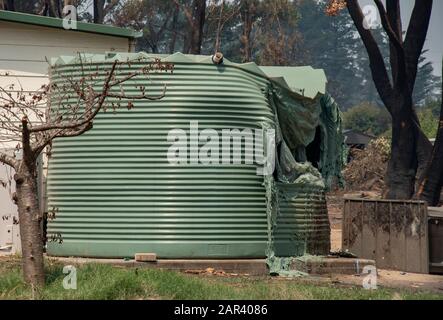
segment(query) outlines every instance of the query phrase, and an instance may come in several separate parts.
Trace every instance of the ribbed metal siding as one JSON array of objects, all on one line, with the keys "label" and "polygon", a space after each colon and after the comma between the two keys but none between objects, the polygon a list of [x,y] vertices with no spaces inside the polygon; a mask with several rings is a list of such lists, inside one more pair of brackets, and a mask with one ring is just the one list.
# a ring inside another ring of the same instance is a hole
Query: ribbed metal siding
[{"label": "ribbed metal siding", "polygon": [[278,183],[277,186],[279,190],[279,212],[276,218],[276,223],[273,234],[274,248],[275,255],[280,257],[301,256],[305,254],[321,255],[322,254],[329,254],[330,248],[330,226],[329,222],[324,189],[318,187],[307,185],[304,186]]},{"label": "ribbed metal siding", "polygon": [[[152,75],[150,80],[143,82],[153,95],[160,93],[164,82],[167,86],[166,97],[159,101],[136,101],[133,110],[120,109],[117,113],[101,113],[95,121],[93,130],[80,137],[59,140],[54,143],[48,176],[48,208],[58,208],[56,220],[49,222],[48,235],[61,234],[62,243],[52,242],[48,244],[48,254],[68,256],[132,257],[136,252],[155,252],[160,258],[202,257],[264,257],[267,243],[267,225],[265,195],[262,176],[256,176],[256,167],[252,165],[218,165],[212,166],[172,165],[167,162],[167,151],[170,145],[167,139],[169,130],[178,128],[188,131],[190,121],[198,121],[200,130],[208,128],[219,130],[226,128],[261,128],[261,122],[272,123],[273,115],[262,91],[266,86],[265,80],[233,67],[219,68],[213,65],[176,63],[174,73]],[[67,65],[60,69],[68,74],[79,69],[77,65]],[[134,82],[125,83],[126,92],[133,90]],[[131,68],[136,71],[141,65],[134,63]],[[52,81],[61,81],[55,75]]]}]

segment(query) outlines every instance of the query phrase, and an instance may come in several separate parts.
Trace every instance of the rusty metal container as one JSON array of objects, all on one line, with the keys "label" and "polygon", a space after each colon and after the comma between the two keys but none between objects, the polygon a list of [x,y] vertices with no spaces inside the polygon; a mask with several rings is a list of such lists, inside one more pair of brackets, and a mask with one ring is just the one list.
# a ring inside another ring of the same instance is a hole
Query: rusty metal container
[{"label": "rusty metal container", "polygon": [[378,268],[418,273],[429,273],[428,215],[426,203],[421,201],[399,201],[345,197],[343,213],[343,237],[342,248],[349,251],[362,258],[375,260]]}]

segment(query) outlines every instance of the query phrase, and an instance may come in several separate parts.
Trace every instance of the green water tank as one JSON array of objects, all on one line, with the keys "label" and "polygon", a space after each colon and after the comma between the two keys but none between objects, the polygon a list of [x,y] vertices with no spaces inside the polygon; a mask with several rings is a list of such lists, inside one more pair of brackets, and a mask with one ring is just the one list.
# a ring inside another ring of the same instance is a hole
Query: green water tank
[{"label": "green water tank", "polygon": [[[291,140],[311,143],[321,119],[320,92],[325,85],[324,74],[317,70],[302,68],[299,78],[295,76],[300,70],[291,67],[289,75],[279,76],[280,69],[263,70],[273,73],[268,75],[254,63],[234,64],[225,59],[221,65],[214,64],[210,56],[194,56],[177,53],[169,56],[155,56],[174,65],[174,72],[151,73],[148,77],[138,77],[124,83],[123,88],[127,95],[138,94],[136,87],[145,86],[151,96],[160,95],[166,86],[166,95],[158,101],[136,100],[130,110],[126,109],[127,101],[121,103],[122,107],[114,111],[112,107],[113,99],[107,98],[107,112],[98,113],[92,130],[79,137],[58,139],[53,143],[47,178],[48,211],[55,211],[55,219],[48,221],[48,255],[118,258],[134,257],[135,253],[156,253],[158,258],[264,258],[271,253],[283,257],[310,254],[327,254],[329,250],[329,227],[323,183],[319,171],[308,164],[318,174],[314,184],[307,171],[298,173],[301,183],[293,184],[274,173],[266,177],[257,173],[260,164],[246,162],[246,155],[255,155],[256,150],[244,149],[241,161],[226,163],[222,161],[224,148],[217,157],[220,161],[208,164],[194,163],[187,152],[185,163],[176,163],[167,158],[172,144],[168,136],[173,132],[179,130],[186,135],[187,150],[191,151],[192,126],[200,133],[207,129],[223,140],[223,130],[249,130],[254,133],[266,128],[276,129],[277,137],[281,137],[280,124],[284,119],[286,132],[299,132],[301,136]],[[132,62],[116,72],[119,77],[138,70],[148,62],[153,61],[153,56],[143,53],[134,54],[113,53],[104,55],[84,55],[80,57],[60,57],[52,62],[51,82],[62,89],[70,77],[75,80],[98,73],[97,91],[101,88],[105,75],[115,60]],[[287,83],[297,85],[306,73],[312,73],[317,85],[308,96],[302,96]],[[331,172],[329,165],[336,159],[328,153],[326,167]],[[334,150],[318,143],[318,151]],[[65,104],[77,103],[73,94]],[[338,130],[334,121],[327,126]],[[58,103],[54,94],[50,103]],[[335,141],[331,135],[323,135],[331,141]],[[197,149],[206,143],[200,140]],[[233,152],[230,144],[228,152]]]},{"label": "green water tank", "polygon": [[[53,145],[47,180],[48,209],[56,208],[56,219],[49,222],[48,233],[55,240],[48,243],[48,254],[60,256],[114,257],[133,257],[136,252],[151,252],[162,258],[201,258],[264,257],[268,240],[265,192],[262,176],[256,174],[256,165],[237,164],[203,166],[188,164],[171,164],[166,156],[169,148],[168,133],[174,129],[182,129],[189,134],[190,122],[198,122],[198,130],[211,129],[220,131],[226,128],[261,129],[264,123],[273,126],[274,116],[263,92],[267,85],[267,80],[253,72],[261,72],[254,64],[238,65],[226,63],[215,66],[210,57],[176,54],[163,59],[174,63],[174,73],[151,74],[149,79],[129,81],[124,84],[125,92],[130,93],[134,86],[144,84],[151,95],[159,95],[166,84],[166,96],[159,101],[137,100],[131,110],[124,108],[99,114],[95,121],[93,130],[79,137],[56,140]],[[81,77],[79,61],[74,58],[62,57],[55,63],[58,67],[51,77],[52,83],[63,84],[64,76]],[[84,73],[108,70],[115,58],[136,60],[137,54],[92,56],[81,61],[89,63]],[[130,71],[137,71],[145,61],[130,64]],[[142,59],[146,54],[138,54]]]}]

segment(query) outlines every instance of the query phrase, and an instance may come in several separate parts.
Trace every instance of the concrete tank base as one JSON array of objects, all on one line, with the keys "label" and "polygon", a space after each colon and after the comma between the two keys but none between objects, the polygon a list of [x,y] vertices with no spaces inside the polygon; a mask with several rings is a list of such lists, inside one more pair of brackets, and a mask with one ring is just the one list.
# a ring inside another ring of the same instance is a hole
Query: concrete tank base
[{"label": "concrete tank base", "polygon": [[[90,263],[95,263],[110,264],[115,266],[133,268],[131,267],[161,269],[184,272],[193,273],[197,274],[209,268],[229,274],[247,275],[254,276],[269,276],[269,271],[265,259],[235,259],[217,260],[161,259],[154,262],[139,262],[134,260],[112,259],[100,259],[71,257],[67,258],[63,257],[50,257],[63,264],[67,264],[80,265]],[[291,269],[313,275],[339,274],[354,275],[362,273],[364,267],[368,265],[375,266],[375,261],[363,259],[327,257],[310,257],[306,258],[297,258],[291,265]]]}]

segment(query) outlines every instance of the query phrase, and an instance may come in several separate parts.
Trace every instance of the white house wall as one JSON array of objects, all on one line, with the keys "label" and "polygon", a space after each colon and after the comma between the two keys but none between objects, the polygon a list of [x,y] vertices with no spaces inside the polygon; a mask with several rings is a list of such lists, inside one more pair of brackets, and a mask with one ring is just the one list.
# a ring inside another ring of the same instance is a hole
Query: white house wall
[{"label": "white house wall", "polygon": [[[0,253],[2,252],[13,251],[11,252],[19,251],[19,243],[18,230],[19,226],[15,224],[13,219],[17,216],[16,212],[16,208],[11,200],[11,196],[15,189],[13,185],[9,185],[6,187],[0,187]],[[12,169],[0,163],[0,180],[6,182],[10,181],[11,176],[13,173]]]},{"label": "white house wall", "polygon": [[[102,53],[111,51],[126,52],[132,50],[131,41],[126,38],[44,27],[0,21],[0,86],[7,88],[14,83],[14,91],[21,88],[25,91],[32,92],[39,89],[43,84],[47,83],[48,65],[47,60],[62,55],[74,55],[80,52],[95,53]],[[0,248],[9,246],[12,238],[14,247],[12,251],[20,251],[18,237],[18,226],[12,224],[14,217],[18,220],[16,208],[11,199],[9,192],[0,186]],[[0,165],[0,179],[6,179],[6,170],[4,165]],[[4,144],[0,144],[0,149],[7,149],[14,148],[16,144]]]},{"label": "white house wall", "polygon": [[129,40],[125,38],[115,37],[81,32],[28,25],[18,23],[4,22],[0,21],[0,72],[4,75],[6,71],[20,77],[29,87],[35,89],[40,87],[48,72],[48,66],[46,59],[63,55],[74,55],[79,52],[98,53],[103,53],[109,51],[114,51],[125,52],[129,51]]}]

